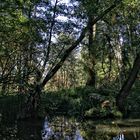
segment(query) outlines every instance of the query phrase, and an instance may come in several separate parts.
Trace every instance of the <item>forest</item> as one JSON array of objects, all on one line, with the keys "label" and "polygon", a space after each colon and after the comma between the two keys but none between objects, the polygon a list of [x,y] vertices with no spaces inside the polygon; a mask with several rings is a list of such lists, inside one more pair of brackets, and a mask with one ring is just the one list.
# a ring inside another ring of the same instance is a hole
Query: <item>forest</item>
[{"label": "forest", "polygon": [[[46,0],[1,0],[0,5],[0,97],[0,139],[5,140],[84,140],[113,140],[119,140],[115,137],[120,133],[128,140],[140,140],[140,73],[140,0]],[[133,127],[137,128],[132,131]],[[101,128],[103,131],[99,131]]]}]

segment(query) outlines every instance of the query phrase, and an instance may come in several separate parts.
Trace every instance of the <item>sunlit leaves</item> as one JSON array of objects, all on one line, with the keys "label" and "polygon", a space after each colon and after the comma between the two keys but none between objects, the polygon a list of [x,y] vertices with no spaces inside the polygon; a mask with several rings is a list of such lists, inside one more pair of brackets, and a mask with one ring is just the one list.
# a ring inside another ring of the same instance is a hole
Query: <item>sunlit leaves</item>
[{"label": "sunlit leaves", "polygon": [[134,8],[138,6],[139,5],[140,7],[140,1],[138,0],[126,0],[122,1],[125,2],[123,3],[131,7],[132,8]]}]

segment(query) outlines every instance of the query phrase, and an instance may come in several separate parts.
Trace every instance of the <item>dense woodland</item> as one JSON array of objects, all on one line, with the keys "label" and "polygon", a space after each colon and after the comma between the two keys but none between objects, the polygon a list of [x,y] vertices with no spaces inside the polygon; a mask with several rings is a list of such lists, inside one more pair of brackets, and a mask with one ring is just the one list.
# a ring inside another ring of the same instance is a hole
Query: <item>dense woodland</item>
[{"label": "dense woodland", "polygon": [[139,71],[140,67],[140,0],[66,0],[3,0],[0,3],[0,88],[0,115],[6,120],[9,116],[15,118],[21,119],[29,117],[43,117],[47,114],[52,115],[60,113],[69,116],[74,116],[82,118],[89,118],[124,117],[137,117],[140,112],[140,75]]}]

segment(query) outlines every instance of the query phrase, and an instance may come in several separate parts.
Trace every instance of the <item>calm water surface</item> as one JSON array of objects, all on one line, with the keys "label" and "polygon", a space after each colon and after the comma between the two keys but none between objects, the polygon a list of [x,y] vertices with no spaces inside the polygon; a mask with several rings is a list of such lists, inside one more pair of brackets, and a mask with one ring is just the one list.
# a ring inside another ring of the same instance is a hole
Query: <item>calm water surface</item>
[{"label": "calm water surface", "polygon": [[[59,140],[63,140],[65,136],[69,136],[72,138],[76,131],[77,130],[79,131],[84,140],[112,140],[113,137],[117,135],[121,132],[125,135],[125,140],[140,140],[140,119],[117,120],[113,121],[114,120],[102,121],[85,121],[77,122],[76,120],[72,119],[67,119],[63,117],[55,117],[57,118],[49,119],[49,127],[55,132],[53,133],[58,133],[62,136]],[[17,122],[16,121],[14,125],[9,125],[1,127],[0,134],[0,140],[41,140],[41,132],[43,128],[43,126],[44,120],[29,120],[27,121],[23,121]]]}]

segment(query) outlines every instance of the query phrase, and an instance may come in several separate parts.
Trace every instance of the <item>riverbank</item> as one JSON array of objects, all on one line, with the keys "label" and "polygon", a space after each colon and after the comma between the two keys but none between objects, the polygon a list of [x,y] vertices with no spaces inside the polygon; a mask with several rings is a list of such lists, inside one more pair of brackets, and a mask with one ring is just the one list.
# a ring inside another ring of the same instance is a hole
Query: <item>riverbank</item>
[{"label": "riverbank", "polygon": [[[61,116],[63,115],[69,117],[74,117],[80,119],[91,119],[89,120],[95,119],[93,120],[100,119],[109,119],[122,118],[123,114],[122,114],[118,111],[116,106],[115,99],[117,92],[118,91],[103,89],[96,89],[89,87],[81,87],[77,88],[50,92],[45,92],[41,95],[41,99],[40,106],[38,110],[37,115],[39,118],[43,118],[47,115],[52,117],[55,116]],[[11,94],[9,95],[0,97],[0,107],[1,105],[0,111],[1,117],[3,121],[3,122],[14,121],[17,119],[21,111],[24,106],[25,101],[28,95],[24,94],[25,95],[15,94]],[[139,117],[140,111],[140,101],[139,90],[137,89],[138,90],[133,90],[131,95],[126,101],[126,109],[127,111],[125,115],[126,118],[135,118]]]},{"label": "riverbank", "polygon": [[[25,140],[31,137],[36,137],[37,140],[41,139],[41,132],[44,118],[47,115],[49,119],[50,123],[54,129],[58,129],[53,127],[57,121],[54,121],[58,119],[57,124],[60,125],[64,122],[58,118],[67,118],[66,120],[75,126],[75,122],[78,121],[78,129],[80,129],[82,136],[86,139],[91,138],[90,140],[94,139],[95,137],[98,139],[100,136],[100,140],[105,139],[109,140],[106,138],[110,136],[110,139],[118,133],[122,128],[127,129],[128,134],[134,135],[139,135],[139,127],[136,125],[140,122],[133,119],[139,117],[140,110],[139,90],[132,91],[133,94],[127,99],[126,103],[126,107],[128,111],[127,114],[127,118],[132,118],[132,122],[125,120],[120,121],[123,115],[118,111],[115,103],[115,99],[117,92],[112,90],[102,89],[102,90],[86,87],[83,88],[79,88],[63,90],[58,91],[54,92],[46,92],[42,93],[41,98],[40,106],[37,114],[38,118],[35,120],[27,118],[23,118],[22,120],[18,120],[18,116],[24,105],[27,95],[13,94],[12,93],[6,96],[0,96],[0,103],[1,106],[0,111],[0,128],[1,132],[0,137],[7,137],[6,140],[21,140]],[[119,118],[119,122],[115,121]],[[70,129],[66,129],[67,131]]]}]

